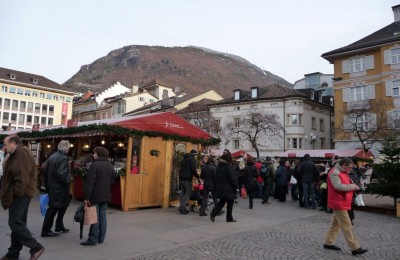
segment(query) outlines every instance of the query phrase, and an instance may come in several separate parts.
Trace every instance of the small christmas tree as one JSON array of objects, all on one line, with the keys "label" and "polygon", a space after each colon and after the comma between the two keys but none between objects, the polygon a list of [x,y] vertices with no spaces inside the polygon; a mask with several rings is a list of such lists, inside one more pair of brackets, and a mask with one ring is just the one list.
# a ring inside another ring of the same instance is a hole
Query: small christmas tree
[{"label": "small christmas tree", "polygon": [[383,141],[383,146],[380,152],[383,157],[383,161],[379,164],[374,165],[373,170],[373,174],[378,181],[375,183],[371,183],[368,185],[368,189],[371,194],[378,194],[378,196],[388,196],[394,198],[394,205],[396,208],[396,203],[398,198],[400,198],[400,141],[394,136],[389,136]]}]

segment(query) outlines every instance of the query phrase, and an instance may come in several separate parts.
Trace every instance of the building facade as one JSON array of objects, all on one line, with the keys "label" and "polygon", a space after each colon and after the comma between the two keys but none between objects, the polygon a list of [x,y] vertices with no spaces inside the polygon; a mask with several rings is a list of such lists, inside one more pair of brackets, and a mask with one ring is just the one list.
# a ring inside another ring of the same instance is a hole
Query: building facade
[{"label": "building facade", "polygon": [[323,54],[322,57],[334,65],[334,76],[333,80],[335,107],[335,145],[336,149],[369,148],[376,154],[380,146],[380,141],[389,131],[400,127],[400,30],[400,5],[392,7],[395,19],[393,23],[349,45]]},{"label": "building facade", "polygon": [[306,89],[310,88],[321,92],[323,95],[328,96],[333,96],[333,81],[332,79],[334,75],[332,74],[325,74],[318,72],[313,73],[305,74],[303,79],[297,80],[294,84],[294,89]]},{"label": "building facade", "polygon": [[7,127],[11,130],[20,129],[30,129],[35,125],[42,127],[48,127],[56,125],[66,124],[68,119],[70,119],[72,114],[72,103],[73,97],[76,93],[61,85],[42,76],[4,68],[0,68],[0,120],[2,129],[6,131]]},{"label": "building facade", "polygon": [[[257,137],[259,152],[260,157],[275,155],[290,149],[331,149],[331,131],[333,116],[333,108],[330,104],[330,98],[324,96],[319,92],[310,89],[296,90],[277,85],[272,85],[264,87],[252,87],[250,91],[241,89],[235,90],[233,97],[214,103],[207,105],[210,109],[211,116],[221,132],[213,135],[222,139],[220,146],[216,148],[217,152],[227,148],[232,151],[243,150],[256,156],[255,150],[250,143],[246,134],[234,134],[228,133],[227,128],[229,124],[235,128],[245,128],[243,121],[255,112],[261,115],[268,115],[276,120],[281,130],[274,133],[267,131]],[[254,130],[248,129],[248,133]]]}]

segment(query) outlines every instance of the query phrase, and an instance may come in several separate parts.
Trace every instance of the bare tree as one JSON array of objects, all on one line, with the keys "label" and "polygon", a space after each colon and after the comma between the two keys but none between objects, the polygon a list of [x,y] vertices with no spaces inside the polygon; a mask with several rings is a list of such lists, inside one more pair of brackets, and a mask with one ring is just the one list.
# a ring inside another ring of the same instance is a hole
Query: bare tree
[{"label": "bare tree", "polygon": [[276,137],[277,136],[283,138],[283,133],[284,129],[282,125],[279,121],[279,117],[276,113],[260,111],[257,108],[253,108],[241,118],[234,118],[226,123],[225,127],[227,131],[226,137],[241,137],[242,142],[247,141],[251,143],[252,147],[257,152],[257,158],[259,158],[259,147],[266,147],[264,140],[268,138]]},{"label": "bare tree", "polygon": [[348,140],[355,139],[360,143],[362,148],[365,149],[365,144],[372,144],[381,140],[392,131],[388,124],[388,110],[390,110],[390,103],[380,99],[378,100],[367,100],[351,102],[347,102],[347,107],[339,113],[343,115],[342,124],[340,124],[335,127],[335,131],[341,140]]}]

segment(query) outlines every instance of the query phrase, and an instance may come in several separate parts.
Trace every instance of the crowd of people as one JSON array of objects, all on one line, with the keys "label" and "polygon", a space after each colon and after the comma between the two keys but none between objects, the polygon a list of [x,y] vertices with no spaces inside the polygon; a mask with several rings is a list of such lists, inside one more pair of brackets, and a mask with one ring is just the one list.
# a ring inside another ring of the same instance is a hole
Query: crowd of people
[{"label": "crowd of people", "polygon": [[372,170],[368,164],[360,168],[357,163],[347,158],[340,158],[336,155],[329,161],[313,162],[308,153],[300,160],[284,160],[277,157],[273,159],[268,156],[263,160],[255,160],[251,157],[234,159],[229,150],[225,150],[219,158],[205,157],[205,161],[202,166],[200,176],[196,170],[196,151],[192,149],[191,153],[186,154],[180,165],[180,173],[181,197],[178,211],[186,216],[189,212],[186,207],[192,193],[200,191],[193,189],[192,181],[194,177],[200,183],[204,180],[202,197],[198,196],[196,199],[201,206],[199,212],[199,216],[207,216],[206,211],[207,201],[210,195],[214,199],[215,205],[210,214],[211,222],[215,221],[216,216],[221,215],[222,208],[227,205],[226,222],[237,222],[233,217],[233,205],[242,194],[244,189],[249,205],[249,209],[253,209],[255,197],[261,198],[261,204],[270,204],[270,196],[280,202],[285,202],[289,193],[292,200],[298,202],[300,207],[307,209],[315,209],[319,206],[321,211],[333,214],[333,218],[327,233],[324,248],[335,250],[341,249],[333,244],[340,227],[354,255],[366,253],[368,251],[360,247],[353,234],[351,228],[355,217],[351,206],[357,197],[358,205],[363,207],[362,194],[366,189],[371,177]]}]

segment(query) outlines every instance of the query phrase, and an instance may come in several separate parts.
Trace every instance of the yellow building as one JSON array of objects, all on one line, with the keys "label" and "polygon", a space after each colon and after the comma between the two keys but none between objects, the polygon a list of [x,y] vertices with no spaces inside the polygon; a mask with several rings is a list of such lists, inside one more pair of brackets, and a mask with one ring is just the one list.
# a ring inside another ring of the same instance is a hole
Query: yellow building
[{"label": "yellow building", "polygon": [[33,125],[40,125],[40,127],[47,127],[55,125],[66,124],[67,120],[71,118],[72,110],[72,100],[75,93],[63,86],[42,76],[4,68],[0,68],[0,120],[2,129],[6,130],[9,126],[10,130],[19,129],[31,129]]},{"label": "yellow building", "polygon": [[322,54],[324,58],[334,65],[334,81],[333,86],[334,90],[335,134],[335,149],[372,148],[374,152],[379,146],[379,142],[391,129],[400,127],[400,95],[399,91],[400,85],[400,5],[392,7],[395,21],[387,26],[347,46]]}]

